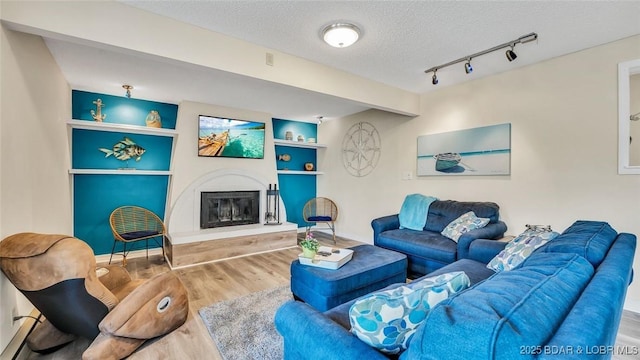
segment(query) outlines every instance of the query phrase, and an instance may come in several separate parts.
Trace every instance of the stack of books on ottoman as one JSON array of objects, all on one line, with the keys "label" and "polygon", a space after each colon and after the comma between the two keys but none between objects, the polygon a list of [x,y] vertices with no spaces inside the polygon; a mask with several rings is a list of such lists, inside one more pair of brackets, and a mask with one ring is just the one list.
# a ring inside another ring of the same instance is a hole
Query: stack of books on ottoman
[{"label": "stack of books on ottoman", "polygon": [[306,265],[328,269],[338,269],[352,259],[353,254],[353,250],[328,247],[324,246],[320,246],[317,253],[313,259],[305,257],[301,254],[299,256],[299,260],[301,264]]}]

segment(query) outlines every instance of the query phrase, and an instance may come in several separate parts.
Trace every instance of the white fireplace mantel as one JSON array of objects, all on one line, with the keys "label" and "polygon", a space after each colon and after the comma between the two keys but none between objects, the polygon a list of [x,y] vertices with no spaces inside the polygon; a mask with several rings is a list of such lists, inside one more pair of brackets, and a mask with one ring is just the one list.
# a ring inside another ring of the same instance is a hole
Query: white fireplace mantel
[{"label": "white fireplace mantel", "polygon": [[[296,224],[286,222],[286,210],[281,199],[279,201],[280,220],[283,225],[264,225],[266,208],[266,194],[269,184],[255,174],[243,169],[222,169],[208,173],[197,179],[186,188],[178,198],[170,213],[167,223],[169,239],[173,245],[225,238],[269,233],[297,229]],[[256,191],[260,191],[260,220],[258,224],[226,227],[210,229],[200,229],[200,192],[227,191]]]}]

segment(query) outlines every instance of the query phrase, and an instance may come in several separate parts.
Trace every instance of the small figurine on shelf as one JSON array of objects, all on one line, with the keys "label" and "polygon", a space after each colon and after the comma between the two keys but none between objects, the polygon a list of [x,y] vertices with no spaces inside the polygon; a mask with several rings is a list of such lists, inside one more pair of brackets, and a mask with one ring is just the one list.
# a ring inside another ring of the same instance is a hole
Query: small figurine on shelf
[{"label": "small figurine on shelf", "polygon": [[101,110],[105,105],[103,104],[101,99],[96,100],[92,103],[96,105],[96,111],[92,110],[90,112],[93,119],[97,122],[101,122],[105,119],[107,115],[106,114],[102,114]]},{"label": "small figurine on shelf", "polygon": [[157,110],[151,110],[147,116],[145,122],[146,120],[146,125],[147,127],[160,128],[162,127],[161,118]]}]

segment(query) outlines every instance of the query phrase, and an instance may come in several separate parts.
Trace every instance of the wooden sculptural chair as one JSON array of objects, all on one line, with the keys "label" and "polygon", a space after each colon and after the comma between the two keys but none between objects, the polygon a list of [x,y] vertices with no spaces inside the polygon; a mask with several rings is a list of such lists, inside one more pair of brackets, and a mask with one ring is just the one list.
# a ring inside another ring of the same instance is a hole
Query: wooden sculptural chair
[{"label": "wooden sculptural chair", "polygon": [[112,260],[117,243],[121,242],[123,245],[123,266],[126,266],[126,258],[131,248],[127,251],[127,244],[140,241],[146,241],[146,255],[148,260],[149,239],[153,239],[162,249],[163,257],[164,260],[164,248],[163,244],[166,231],[163,221],[154,213],[144,208],[136,206],[123,206],[115,209],[111,214],[109,219],[114,241],[109,262],[110,265]]},{"label": "wooden sculptural chair", "polygon": [[46,319],[37,325],[27,338],[27,344],[33,351],[45,353],[54,351],[79,337],[94,340],[83,354],[82,359],[121,359],[127,357],[147,340],[167,334],[184,324],[189,312],[187,291],[178,277],[172,271],[159,274],[148,280],[132,280],[127,270],[119,266],[110,266],[97,269],[93,251],[85,242],[71,236],[29,233],[20,233],[8,237],[0,242],[0,268],[9,280],[35,307]]},{"label": "wooden sculptural chair", "polygon": [[311,229],[311,227],[318,223],[326,223],[329,229],[332,231],[334,244],[336,243],[335,226],[335,221],[337,220],[338,210],[334,201],[324,197],[317,197],[310,200],[304,205],[303,212],[303,220],[307,223],[306,230],[307,234]]}]

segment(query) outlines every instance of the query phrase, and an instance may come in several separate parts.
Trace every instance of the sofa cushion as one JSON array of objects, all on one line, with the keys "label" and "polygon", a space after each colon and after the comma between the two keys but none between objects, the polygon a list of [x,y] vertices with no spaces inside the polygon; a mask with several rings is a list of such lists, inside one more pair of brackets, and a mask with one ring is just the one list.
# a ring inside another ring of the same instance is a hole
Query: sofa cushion
[{"label": "sofa cushion", "polygon": [[580,255],[586,258],[593,266],[597,268],[603,260],[617,236],[617,232],[606,222],[578,220],[553,241],[540,248],[538,251],[550,253],[572,253]]},{"label": "sofa cushion", "polygon": [[499,206],[491,202],[461,202],[450,200],[439,200],[431,203],[428,213],[424,230],[432,231],[440,233],[447,225],[465,213],[472,211],[479,217],[490,219],[490,223],[496,223],[499,219]]},{"label": "sofa cushion", "polygon": [[557,237],[559,233],[551,231],[545,231],[527,230],[508,243],[502,251],[497,255],[487,264],[487,268],[497,272],[502,271],[508,271],[513,269],[523,262],[528,257],[538,248]]},{"label": "sofa cushion", "polygon": [[455,272],[427,278],[413,282],[409,285],[397,287],[393,289],[372,293],[355,301],[349,310],[352,333],[364,342],[386,353],[395,354],[405,350],[418,326],[423,322],[429,310],[452,294],[467,288],[470,284],[469,279],[464,272]]},{"label": "sofa cushion", "polygon": [[590,263],[582,257],[574,254],[537,254],[524,261],[522,266],[512,271],[501,272],[465,291],[457,294],[442,302],[431,310],[424,323],[414,335],[407,353],[402,356],[408,359],[418,358],[439,359],[451,358],[452,350],[458,359],[520,359],[527,356],[521,353],[522,346],[543,346],[560,325],[590,280],[594,271]]},{"label": "sofa cushion", "polygon": [[386,231],[380,234],[377,240],[376,245],[384,248],[394,250],[406,254],[410,254],[415,256],[437,260],[446,263],[450,263],[456,260],[457,244],[452,240],[447,238],[439,233],[427,231],[417,231],[406,229],[395,229]]},{"label": "sofa cushion", "polygon": [[478,218],[472,210],[462,215],[447,225],[440,234],[457,242],[460,237],[465,233],[469,231],[485,227],[489,223],[490,219],[488,218]]}]

